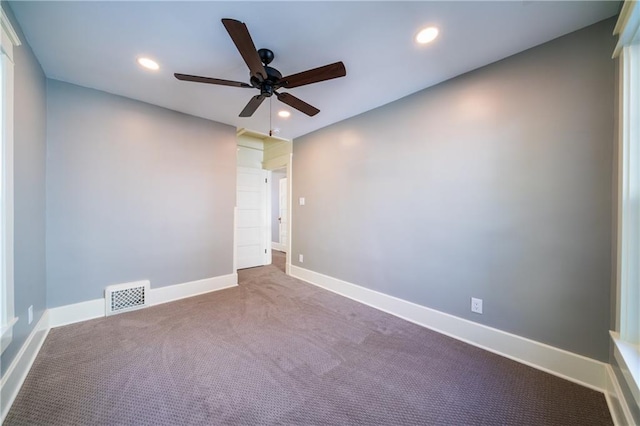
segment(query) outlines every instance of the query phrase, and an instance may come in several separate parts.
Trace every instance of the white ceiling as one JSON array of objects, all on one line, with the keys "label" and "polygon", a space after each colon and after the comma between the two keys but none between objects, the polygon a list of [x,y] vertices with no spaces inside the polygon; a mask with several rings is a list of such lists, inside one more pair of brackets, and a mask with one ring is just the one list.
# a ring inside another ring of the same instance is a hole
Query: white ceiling
[{"label": "white ceiling", "polygon": [[[269,102],[265,101],[252,118],[239,118],[238,114],[257,90],[177,81],[172,74],[178,72],[248,82],[248,70],[221,22],[221,18],[234,18],[246,23],[257,48],[270,48],[277,55],[271,65],[287,75],[342,60],[347,68],[347,77],[292,89],[291,93],[322,110],[316,117],[308,117],[273,99],[272,127],[280,129],[279,137],[293,138],[390,102],[463,73],[501,59],[615,15],[619,7],[618,1],[523,1],[420,2],[306,2],[253,2],[111,1],[107,2],[65,1],[14,1],[9,4],[48,77],[120,95],[224,123],[265,133],[269,130]],[[418,30],[427,25],[437,25],[441,35],[430,45],[416,45],[413,39]],[[146,72],[134,62],[139,55],[151,56],[161,64],[158,72]],[[280,119],[276,113],[280,109],[292,110],[290,119]]]}]

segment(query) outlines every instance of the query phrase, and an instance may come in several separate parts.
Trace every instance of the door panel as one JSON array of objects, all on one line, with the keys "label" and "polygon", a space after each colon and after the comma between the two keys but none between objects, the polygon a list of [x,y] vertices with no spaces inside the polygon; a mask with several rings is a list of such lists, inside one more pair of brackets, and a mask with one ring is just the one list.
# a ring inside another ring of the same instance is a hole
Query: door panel
[{"label": "door panel", "polygon": [[267,224],[266,193],[267,185],[265,181],[268,172],[263,170],[250,168],[238,167],[237,172],[237,228],[236,232],[237,264],[238,269],[260,266],[267,264],[266,248]]},{"label": "door panel", "polygon": [[287,236],[288,226],[287,218],[288,216],[288,205],[287,207],[288,199],[287,193],[288,187],[288,178],[282,178],[279,182],[279,216],[280,220],[279,225],[279,241],[282,246],[287,247],[288,234]]}]

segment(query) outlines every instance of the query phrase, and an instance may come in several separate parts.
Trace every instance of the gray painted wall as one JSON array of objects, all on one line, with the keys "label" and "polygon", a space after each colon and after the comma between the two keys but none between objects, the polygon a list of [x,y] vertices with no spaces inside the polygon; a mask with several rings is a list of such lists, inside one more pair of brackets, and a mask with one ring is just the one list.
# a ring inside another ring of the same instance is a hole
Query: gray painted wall
[{"label": "gray painted wall", "polygon": [[280,190],[279,187],[279,180],[286,177],[286,171],[272,171],[271,186],[271,216],[272,238],[272,242],[280,243],[279,226],[279,194]]},{"label": "gray painted wall", "polygon": [[54,307],[103,297],[103,290],[107,285],[149,278],[154,288],[233,273],[233,215],[236,187],[236,131],[233,127],[189,116],[114,95],[49,79],[47,95],[48,120],[47,133],[47,306]]},{"label": "gray painted wall", "polygon": [[[294,140],[294,198],[306,197],[306,206],[293,205],[293,264],[435,309],[603,361],[608,361],[611,261],[613,109],[615,84],[612,34],[613,18],[345,121]],[[470,313],[471,296],[484,299],[484,315]],[[299,252],[304,254],[304,265],[297,262]]]},{"label": "gray painted wall", "polygon": [[[45,310],[46,304],[45,243],[45,169],[46,147],[46,80],[42,70],[11,12],[7,4],[3,2],[3,7],[22,41],[22,45],[14,49],[14,187],[14,302],[15,314],[19,319],[14,328],[12,342],[1,357],[1,370],[3,374],[11,363]],[[28,324],[27,310],[32,304],[34,311],[34,319],[31,325]]]}]

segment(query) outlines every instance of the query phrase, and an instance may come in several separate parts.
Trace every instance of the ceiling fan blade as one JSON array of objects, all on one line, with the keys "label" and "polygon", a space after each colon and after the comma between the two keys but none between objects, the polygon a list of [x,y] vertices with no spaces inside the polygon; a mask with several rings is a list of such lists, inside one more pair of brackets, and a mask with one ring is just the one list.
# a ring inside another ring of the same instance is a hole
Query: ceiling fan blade
[{"label": "ceiling fan blade", "polygon": [[278,86],[288,88],[292,88],[314,83],[341,77],[346,76],[346,69],[342,61],[327,65],[281,78],[278,83]]},{"label": "ceiling fan blade", "polygon": [[174,73],[174,75],[178,80],[195,82],[212,84],[229,86],[247,88],[251,88],[254,87],[246,83],[233,81],[214,78],[205,77]]},{"label": "ceiling fan blade", "polygon": [[261,104],[264,101],[265,97],[261,95],[256,95],[251,99],[240,114],[239,116],[242,117],[251,117],[253,114]]},{"label": "ceiling fan blade", "polygon": [[248,67],[252,75],[262,81],[267,79],[267,74],[247,28],[245,24],[237,20],[225,18],[222,22]]},{"label": "ceiling fan blade", "polygon": [[307,103],[292,95],[288,93],[279,93],[275,93],[280,101],[310,116],[314,116],[320,112],[320,110]]}]

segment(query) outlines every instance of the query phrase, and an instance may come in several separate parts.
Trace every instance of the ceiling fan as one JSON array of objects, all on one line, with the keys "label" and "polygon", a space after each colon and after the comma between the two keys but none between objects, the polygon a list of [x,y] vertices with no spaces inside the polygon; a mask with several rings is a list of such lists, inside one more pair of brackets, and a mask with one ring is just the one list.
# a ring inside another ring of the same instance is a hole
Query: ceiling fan
[{"label": "ceiling fan", "polygon": [[277,69],[268,66],[274,58],[273,52],[268,49],[256,49],[246,25],[239,21],[232,19],[222,19],[222,22],[250,71],[250,84],[234,81],[176,73],[174,75],[178,80],[246,88],[257,88],[261,93],[253,97],[241,112],[239,117],[251,117],[265,99],[275,94],[280,101],[310,116],[316,115],[320,110],[288,93],[283,93],[276,91],[282,88],[288,89],[332,79],[345,76],[346,70],[343,62],[338,62],[287,76],[283,77]]}]

